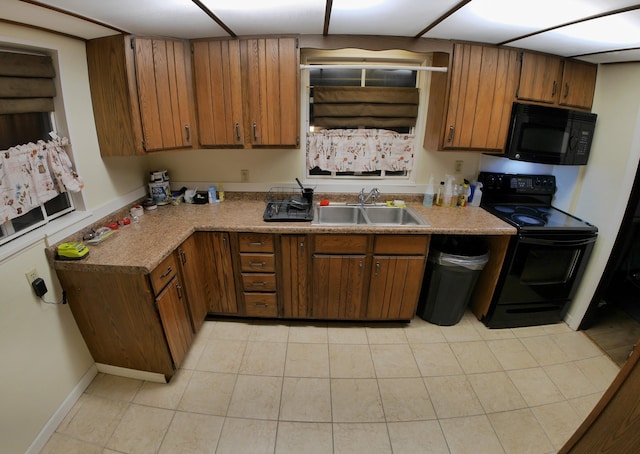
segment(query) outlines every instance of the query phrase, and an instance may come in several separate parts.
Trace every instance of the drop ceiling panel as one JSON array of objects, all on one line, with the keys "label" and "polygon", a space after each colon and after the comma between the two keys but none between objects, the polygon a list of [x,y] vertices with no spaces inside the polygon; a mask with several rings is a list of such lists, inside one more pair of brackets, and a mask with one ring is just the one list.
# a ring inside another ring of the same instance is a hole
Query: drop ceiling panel
[{"label": "drop ceiling panel", "polygon": [[116,27],[130,33],[138,35],[174,37],[189,39],[194,38],[220,36],[229,36],[226,32],[190,0],[110,0],[106,1],[86,0],[40,0],[40,2],[96,20]]},{"label": "drop ceiling panel", "polygon": [[89,39],[112,35],[118,33],[111,29],[64,14],[53,11],[44,11],[38,6],[14,0],[2,0],[2,11],[1,15],[3,19],[38,27],[48,30],[56,31],[80,38]]},{"label": "drop ceiling panel", "polygon": [[580,59],[588,62],[597,64],[602,63],[613,63],[636,62],[640,62],[640,49],[634,49],[632,50],[606,53],[602,54],[597,54],[580,57]]},{"label": "drop ceiling panel", "polygon": [[[329,34],[355,34],[374,35],[415,36],[425,28],[456,5],[461,0],[374,0],[353,2],[353,0],[333,0],[331,17],[329,29]],[[358,3],[367,7],[358,9],[348,6]]]},{"label": "drop ceiling panel", "polygon": [[428,32],[425,37],[434,38],[455,39],[493,43],[503,42],[541,30],[560,25],[584,18],[637,4],[637,0],[484,0],[473,0],[451,16]]},{"label": "drop ceiling panel", "polygon": [[238,36],[246,35],[289,34],[321,34],[323,30],[325,9],[325,0],[273,0],[269,1],[259,0],[200,0]]},{"label": "drop ceiling panel", "polygon": [[640,46],[640,9],[613,16],[609,16],[556,29],[551,31],[512,42],[510,45],[566,56],[572,56],[590,53],[617,50]]}]

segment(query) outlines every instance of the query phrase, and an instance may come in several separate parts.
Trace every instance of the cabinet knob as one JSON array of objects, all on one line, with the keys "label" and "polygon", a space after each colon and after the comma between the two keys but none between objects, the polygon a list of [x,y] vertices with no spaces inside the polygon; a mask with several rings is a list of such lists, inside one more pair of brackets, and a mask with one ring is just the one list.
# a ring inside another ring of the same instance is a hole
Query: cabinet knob
[{"label": "cabinet knob", "polygon": [[380,269],[381,265],[379,261],[377,261],[375,265],[375,276],[379,276],[380,272]]}]

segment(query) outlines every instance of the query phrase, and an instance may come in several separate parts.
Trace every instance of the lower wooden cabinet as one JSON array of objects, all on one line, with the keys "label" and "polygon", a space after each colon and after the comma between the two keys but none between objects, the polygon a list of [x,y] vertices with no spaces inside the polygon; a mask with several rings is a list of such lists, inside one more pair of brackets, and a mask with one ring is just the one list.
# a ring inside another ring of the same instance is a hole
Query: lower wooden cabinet
[{"label": "lower wooden cabinet", "polygon": [[177,248],[176,252],[187,298],[188,306],[191,318],[192,328],[194,333],[198,332],[208,312],[208,302],[206,289],[209,281],[206,272],[207,268],[200,252],[207,247],[208,234],[201,232],[195,232]]},{"label": "lower wooden cabinet", "polygon": [[286,318],[310,318],[312,315],[309,300],[309,279],[310,275],[309,264],[309,241],[307,235],[282,235],[280,238],[280,265],[281,269],[280,274],[281,277],[280,282],[283,316]]},{"label": "lower wooden cabinet", "polygon": [[177,277],[174,277],[156,298],[156,304],[167,341],[175,366],[179,367],[186,355],[193,340],[193,335],[190,318],[184,300],[184,293]]},{"label": "lower wooden cabinet", "polygon": [[192,328],[175,256],[171,254],[149,274],[106,271],[102,270],[83,271],[75,270],[57,270],[58,277],[67,294],[68,303],[82,335],[95,361],[107,365],[161,374],[169,379],[180,365],[192,341]]},{"label": "lower wooden cabinet", "polygon": [[228,232],[195,232],[194,235],[199,235],[199,261],[201,269],[200,274],[202,278],[198,284],[207,302],[208,312],[216,314],[238,314],[238,309],[234,271],[231,249],[231,240]]},{"label": "lower wooden cabinet", "polygon": [[356,320],[362,318],[362,309],[364,302],[367,257],[363,255],[313,255],[312,262],[312,295],[310,303],[310,314],[312,318],[344,320]]}]

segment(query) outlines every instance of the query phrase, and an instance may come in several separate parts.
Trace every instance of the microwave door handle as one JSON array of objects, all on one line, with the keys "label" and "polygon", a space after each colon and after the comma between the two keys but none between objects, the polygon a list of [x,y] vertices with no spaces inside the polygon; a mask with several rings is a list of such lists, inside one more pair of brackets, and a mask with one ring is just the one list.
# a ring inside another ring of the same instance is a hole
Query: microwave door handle
[{"label": "microwave door handle", "polygon": [[531,238],[520,236],[520,241],[525,244],[529,244],[549,246],[563,246],[567,247],[580,246],[587,245],[596,241],[596,236],[590,238],[578,240],[551,240],[536,238]]}]

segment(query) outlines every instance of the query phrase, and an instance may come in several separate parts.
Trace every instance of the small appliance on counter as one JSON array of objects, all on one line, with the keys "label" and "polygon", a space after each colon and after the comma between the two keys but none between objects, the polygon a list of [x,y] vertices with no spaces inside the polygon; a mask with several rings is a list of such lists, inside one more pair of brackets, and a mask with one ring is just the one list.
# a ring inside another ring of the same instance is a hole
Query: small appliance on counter
[{"label": "small appliance on counter", "polygon": [[489,310],[483,321],[489,328],[506,328],[556,323],[562,321],[579,285],[597,237],[597,227],[550,205],[556,189],[556,178],[552,175],[530,175],[481,172],[477,180],[483,183],[483,195],[481,207],[517,228],[518,232],[511,239]]}]

